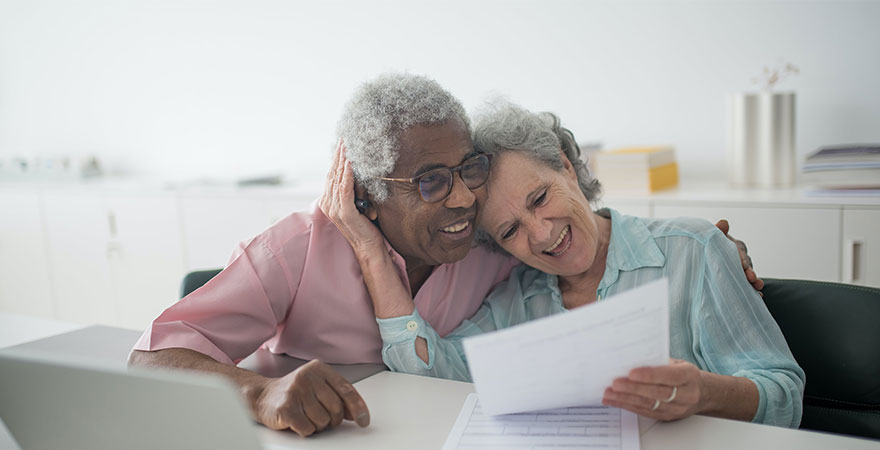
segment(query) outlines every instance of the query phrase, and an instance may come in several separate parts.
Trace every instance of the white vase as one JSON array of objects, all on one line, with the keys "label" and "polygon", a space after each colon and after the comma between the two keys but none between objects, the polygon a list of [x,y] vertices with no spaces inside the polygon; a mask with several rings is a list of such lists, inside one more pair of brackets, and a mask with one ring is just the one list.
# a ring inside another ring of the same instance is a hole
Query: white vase
[{"label": "white vase", "polygon": [[729,180],[734,186],[745,187],[784,187],[793,186],[795,178],[795,92],[761,92],[759,93],[741,93],[733,94],[728,97],[728,143],[727,147]]}]

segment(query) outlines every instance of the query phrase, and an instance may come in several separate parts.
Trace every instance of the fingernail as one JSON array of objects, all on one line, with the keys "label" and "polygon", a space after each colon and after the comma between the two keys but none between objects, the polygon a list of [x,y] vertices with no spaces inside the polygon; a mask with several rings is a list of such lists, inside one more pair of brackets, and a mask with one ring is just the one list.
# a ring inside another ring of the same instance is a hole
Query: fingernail
[{"label": "fingernail", "polygon": [[365,427],[369,425],[370,421],[369,413],[365,412],[357,416],[356,421],[357,424],[361,427]]}]

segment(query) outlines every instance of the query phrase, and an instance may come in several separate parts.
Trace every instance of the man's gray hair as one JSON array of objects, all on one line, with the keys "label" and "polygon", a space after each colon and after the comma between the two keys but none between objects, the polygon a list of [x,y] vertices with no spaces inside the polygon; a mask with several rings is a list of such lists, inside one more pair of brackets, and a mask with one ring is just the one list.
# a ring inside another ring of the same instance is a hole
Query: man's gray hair
[{"label": "man's gray hair", "polygon": [[[577,177],[579,187],[588,202],[592,204],[600,198],[601,186],[597,179],[592,177],[586,164],[581,158],[581,151],[572,132],[562,126],[559,117],[550,112],[533,113],[519,106],[503,100],[496,100],[490,104],[488,108],[477,115],[474,128],[474,142],[476,151],[493,155],[497,155],[507,151],[517,151],[557,171],[564,169],[562,152],[571,163]],[[487,233],[479,229],[476,239],[478,243],[497,251],[502,250]]]},{"label": "man's gray hair", "polygon": [[344,142],[356,181],[364,187],[374,202],[381,203],[388,199],[389,193],[386,183],[378,178],[390,174],[398,159],[401,134],[410,127],[416,125],[439,125],[454,119],[460,119],[470,134],[470,121],[461,103],[435,81],[423,76],[399,73],[389,73],[362,84],[346,105],[342,116],[337,126],[337,134]]}]

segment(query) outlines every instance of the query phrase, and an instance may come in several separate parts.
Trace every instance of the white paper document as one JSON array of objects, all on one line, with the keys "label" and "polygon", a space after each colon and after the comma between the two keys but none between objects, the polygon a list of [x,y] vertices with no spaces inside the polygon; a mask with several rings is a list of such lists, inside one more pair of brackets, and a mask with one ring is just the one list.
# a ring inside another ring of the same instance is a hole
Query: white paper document
[{"label": "white paper document", "polygon": [[639,450],[639,431],[637,415],[624,410],[604,406],[563,408],[551,410],[496,416],[488,416],[482,411],[477,394],[469,394],[459,416],[442,450],[563,449],[569,450],[602,448],[626,450]]},{"label": "white paper document", "polygon": [[484,412],[492,415],[544,410],[571,406],[600,405],[604,390],[611,385],[613,379],[624,376],[635,367],[669,364],[669,346],[668,284],[666,279],[661,279],[586,306],[496,332],[464,339],[463,344],[472,377]]}]

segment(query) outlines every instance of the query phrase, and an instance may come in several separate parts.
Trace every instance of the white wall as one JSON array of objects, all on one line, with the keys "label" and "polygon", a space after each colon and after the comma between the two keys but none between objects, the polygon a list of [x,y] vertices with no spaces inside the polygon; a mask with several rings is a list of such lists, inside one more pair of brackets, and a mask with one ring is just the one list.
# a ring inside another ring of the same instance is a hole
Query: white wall
[{"label": "white wall", "polygon": [[684,171],[692,173],[724,163],[724,95],[729,92],[754,88],[749,81],[765,66],[783,59],[799,64],[802,74],[781,86],[798,92],[798,151],[802,155],[823,144],[880,140],[880,2],[733,2],[435,1],[343,2],[147,0],[137,2],[109,0],[0,0],[0,157],[96,153],[115,170],[162,177],[231,176],[275,171],[322,173],[327,166],[336,122],[343,104],[358,83],[386,70],[405,70],[432,75],[472,109],[490,94],[500,93],[532,109],[557,111],[581,140],[601,139],[607,146],[670,143],[677,146]]}]

